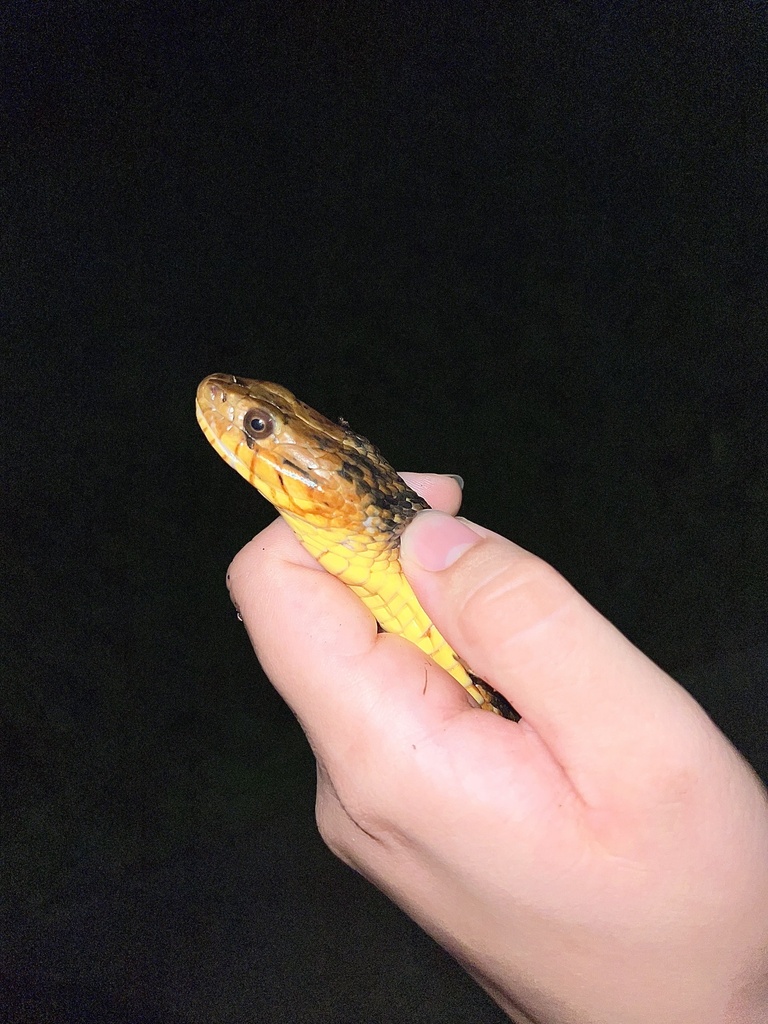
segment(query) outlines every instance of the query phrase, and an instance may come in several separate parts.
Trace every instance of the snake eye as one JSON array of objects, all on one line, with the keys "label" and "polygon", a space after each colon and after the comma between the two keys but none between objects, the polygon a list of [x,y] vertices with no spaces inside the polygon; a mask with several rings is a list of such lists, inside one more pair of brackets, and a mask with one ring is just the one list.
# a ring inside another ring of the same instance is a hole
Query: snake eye
[{"label": "snake eye", "polygon": [[275,424],[272,415],[264,409],[252,408],[247,411],[243,421],[243,429],[247,437],[252,441],[262,440],[270,435],[274,430]]}]

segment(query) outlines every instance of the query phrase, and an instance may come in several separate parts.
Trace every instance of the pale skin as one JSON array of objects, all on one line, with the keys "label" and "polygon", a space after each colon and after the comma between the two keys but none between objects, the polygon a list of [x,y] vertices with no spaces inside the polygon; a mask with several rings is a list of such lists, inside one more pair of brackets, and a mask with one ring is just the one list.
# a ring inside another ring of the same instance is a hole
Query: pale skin
[{"label": "pale skin", "polygon": [[458,684],[406,640],[378,632],[369,613],[346,587],[319,567],[280,520],[245,546],[230,568],[230,589],[263,667],[305,730],[318,762],[317,819],[321,834],[333,852],[376,884],[461,962],[513,1021],[528,1024],[752,1024],[768,1021],[768,804],[765,791],[751,769],[693,699],[630,643],[544,562],[499,536],[454,518],[461,493],[451,478],[407,475],[408,482],[441,512],[423,512],[403,535],[402,564],[424,608],[473,671],[505,695],[523,718],[516,724],[475,708]]}]

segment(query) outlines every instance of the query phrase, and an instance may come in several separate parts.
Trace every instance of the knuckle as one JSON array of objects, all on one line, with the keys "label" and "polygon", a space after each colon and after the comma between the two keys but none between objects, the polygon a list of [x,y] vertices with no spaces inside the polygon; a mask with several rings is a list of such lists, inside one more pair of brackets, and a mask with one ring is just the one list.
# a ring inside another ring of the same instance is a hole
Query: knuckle
[{"label": "knuckle", "polygon": [[[338,857],[352,866],[360,867],[365,851],[369,851],[372,843],[385,846],[396,833],[391,814],[387,813],[383,796],[372,788],[362,786],[352,779],[333,779],[327,774],[324,781],[318,788],[315,813],[317,826],[324,843]],[[361,844],[363,835],[368,841]]]},{"label": "knuckle", "polygon": [[527,552],[516,553],[512,558],[505,554],[500,567],[498,555],[491,564],[482,566],[481,578],[459,609],[458,622],[462,635],[472,644],[487,643],[490,636],[497,642],[511,634],[518,635],[556,614],[572,599],[574,592],[570,585],[556,570],[539,558]]},{"label": "knuckle", "polygon": [[386,845],[389,830],[383,818],[370,812],[367,808],[349,807],[338,801],[334,808],[318,805],[316,809],[316,820],[319,833],[324,843],[334,855],[348,865],[363,872],[371,856],[372,845]]},{"label": "knuckle", "polygon": [[350,840],[349,830],[342,827],[336,816],[330,814],[325,810],[318,809],[316,813],[316,822],[321,839],[328,849],[338,858],[348,865],[353,866],[352,857],[353,844]]}]

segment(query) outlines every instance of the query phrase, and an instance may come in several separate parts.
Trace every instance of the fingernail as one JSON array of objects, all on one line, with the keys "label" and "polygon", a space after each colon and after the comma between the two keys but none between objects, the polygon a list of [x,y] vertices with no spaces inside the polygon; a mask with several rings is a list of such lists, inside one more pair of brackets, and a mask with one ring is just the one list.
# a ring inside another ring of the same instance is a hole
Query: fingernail
[{"label": "fingernail", "polygon": [[401,542],[403,555],[428,571],[440,571],[450,566],[469,548],[480,540],[479,535],[463,522],[437,510],[427,510],[419,514],[404,533]]},{"label": "fingernail", "polygon": [[462,491],[463,491],[464,487],[464,479],[460,475],[456,474],[446,474],[450,477],[455,480]]}]

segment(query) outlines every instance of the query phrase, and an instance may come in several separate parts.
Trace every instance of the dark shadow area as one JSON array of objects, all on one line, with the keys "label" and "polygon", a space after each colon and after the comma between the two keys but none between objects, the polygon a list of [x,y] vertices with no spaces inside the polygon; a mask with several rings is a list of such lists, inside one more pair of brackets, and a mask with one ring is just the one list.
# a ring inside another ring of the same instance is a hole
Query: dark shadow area
[{"label": "dark shadow area", "polygon": [[314,765],[298,725],[262,675],[223,587],[228,561],[275,513],[212,453],[194,421],[195,385],[212,371],[273,380],[372,439],[398,469],[462,473],[466,481],[464,513],[546,558],[635,643],[685,685],[764,778],[768,777],[766,646],[768,303],[767,25],[761,4],[430,4],[229,4],[225,15],[204,6],[10,5],[0,16],[7,75],[2,152],[2,546],[0,731],[2,1003],[12,1024],[200,1024],[500,1021],[507,1019],[417,926],[325,850],[313,826]]}]

